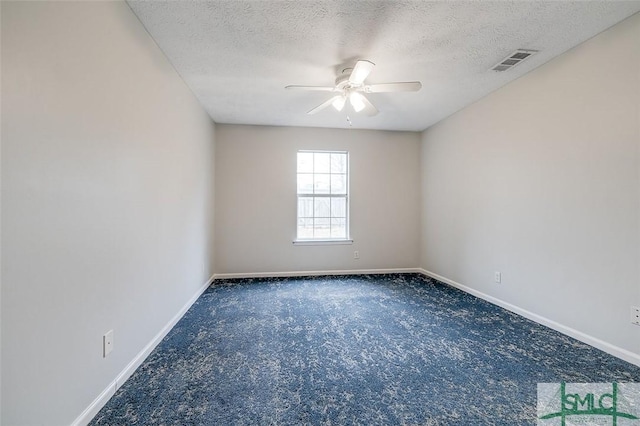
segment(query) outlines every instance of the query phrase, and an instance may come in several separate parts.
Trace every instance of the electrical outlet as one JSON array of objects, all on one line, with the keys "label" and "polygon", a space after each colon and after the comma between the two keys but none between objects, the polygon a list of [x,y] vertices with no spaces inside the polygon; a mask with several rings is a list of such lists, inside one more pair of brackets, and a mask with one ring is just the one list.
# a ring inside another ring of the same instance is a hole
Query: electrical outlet
[{"label": "electrical outlet", "polygon": [[360,258],[359,251],[354,251],[354,259],[358,259]]},{"label": "electrical outlet", "polygon": [[113,330],[111,330],[107,332],[107,333],[103,335],[103,357],[106,357],[113,349],[114,344],[113,346],[114,341],[113,336]]},{"label": "electrical outlet", "polygon": [[640,307],[631,306],[631,323],[635,325],[639,325],[640,327]]},{"label": "electrical outlet", "polygon": [[501,272],[496,271],[495,273],[494,271],[494,279],[495,283],[501,283]]}]

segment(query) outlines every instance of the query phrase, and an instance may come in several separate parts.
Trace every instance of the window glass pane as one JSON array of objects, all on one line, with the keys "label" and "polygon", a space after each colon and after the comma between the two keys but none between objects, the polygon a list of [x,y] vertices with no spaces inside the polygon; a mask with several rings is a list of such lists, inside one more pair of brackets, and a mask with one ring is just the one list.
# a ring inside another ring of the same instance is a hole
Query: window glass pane
[{"label": "window glass pane", "polygon": [[297,190],[298,194],[313,194],[313,174],[297,174]]},{"label": "window glass pane", "polygon": [[314,238],[331,238],[330,225],[330,219],[316,218],[314,221]]},{"label": "window glass pane", "polygon": [[339,174],[335,175],[331,174],[331,194],[346,194],[346,190],[347,182],[346,175]]},{"label": "window glass pane", "polygon": [[331,153],[331,173],[347,173],[346,154],[340,153]]},{"label": "window glass pane", "polygon": [[298,197],[298,218],[313,218],[314,214],[314,201],[313,197]]},{"label": "window glass pane", "polygon": [[330,218],[330,198],[326,197],[316,197],[315,200],[314,216],[317,218]]},{"label": "window glass pane", "polygon": [[313,238],[314,231],[313,224],[313,219],[298,219],[297,235],[299,239],[309,238]]},{"label": "window glass pane", "polygon": [[314,153],[314,173],[330,173],[330,158],[331,154],[327,153]]},{"label": "window glass pane", "polygon": [[326,174],[314,174],[314,189],[316,194],[330,194],[330,176],[332,175]]},{"label": "window glass pane", "polygon": [[336,218],[346,218],[346,198],[338,197],[331,197],[331,217]]},{"label": "window glass pane", "polygon": [[297,231],[299,239],[345,239],[349,237],[348,232],[348,153],[344,152],[297,152],[297,191],[298,195],[297,208]]},{"label": "window glass pane", "polygon": [[313,173],[313,160],[314,154],[311,152],[299,152],[297,156],[297,173]]},{"label": "window glass pane", "polygon": [[331,238],[346,238],[347,234],[346,233],[346,220],[344,219],[331,219]]}]

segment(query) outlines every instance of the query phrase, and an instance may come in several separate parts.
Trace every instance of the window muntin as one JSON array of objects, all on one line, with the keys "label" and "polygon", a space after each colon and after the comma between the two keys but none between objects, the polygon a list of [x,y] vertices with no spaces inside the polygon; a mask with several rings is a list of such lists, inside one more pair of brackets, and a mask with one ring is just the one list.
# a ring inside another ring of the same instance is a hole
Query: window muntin
[{"label": "window muntin", "polygon": [[297,197],[298,201],[297,214],[297,240],[347,240],[349,235],[348,224],[348,151],[298,151],[297,156]]}]

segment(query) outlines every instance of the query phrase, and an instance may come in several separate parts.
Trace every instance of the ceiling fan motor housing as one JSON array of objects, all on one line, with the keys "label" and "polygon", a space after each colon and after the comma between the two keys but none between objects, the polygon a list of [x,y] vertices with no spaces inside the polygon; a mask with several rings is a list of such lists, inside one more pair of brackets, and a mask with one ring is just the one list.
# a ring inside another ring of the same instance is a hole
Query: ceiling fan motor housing
[{"label": "ceiling fan motor housing", "polygon": [[345,89],[349,86],[351,85],[349,81],[349,78],[351,73],[351,69],[345,69],[342,75],[338,76],[335,81],[336,88],[344,90]]}]

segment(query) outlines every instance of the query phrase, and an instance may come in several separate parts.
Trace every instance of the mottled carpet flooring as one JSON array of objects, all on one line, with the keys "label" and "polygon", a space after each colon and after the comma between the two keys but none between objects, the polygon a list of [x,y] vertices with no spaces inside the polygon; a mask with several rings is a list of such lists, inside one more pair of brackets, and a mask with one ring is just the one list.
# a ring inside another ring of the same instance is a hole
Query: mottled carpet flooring
[{"label": "mottled carpet flooring", "polygon": [[401,425],[536,425],[536,391],[538,382],[640,382],[640,368],[437,281],[413,273],[392,275],[233,280],[217,281],[199,299],[135,373],[96,416],[91,425],[136,425],[159,424],[192,425]]}]

